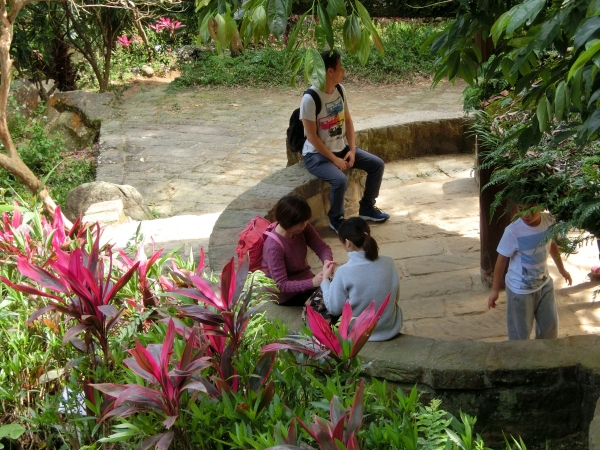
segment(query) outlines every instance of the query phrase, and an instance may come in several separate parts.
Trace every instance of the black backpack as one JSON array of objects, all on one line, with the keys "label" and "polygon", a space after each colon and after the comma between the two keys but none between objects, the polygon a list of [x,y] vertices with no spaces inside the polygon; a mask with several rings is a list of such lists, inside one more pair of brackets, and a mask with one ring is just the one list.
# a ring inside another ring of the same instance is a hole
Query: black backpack
[{"label": "black backpack", "polygon": [[[289,121],[289,126],[286,133],[287,133],[286,146],[292,152],[301,152],[303,148],[306,138],[302,121],[300,119],[300,108],[298,108],[293,111]],[[315,103],[316,109],[315,122],[321,110],[321,100],[317,92],[310,88],[305,91],[303,95],[308,94],[312,97]],[[344,95],[341,86],[337,83],[336,88],[342,97],[342,101],[344,101]]]}]

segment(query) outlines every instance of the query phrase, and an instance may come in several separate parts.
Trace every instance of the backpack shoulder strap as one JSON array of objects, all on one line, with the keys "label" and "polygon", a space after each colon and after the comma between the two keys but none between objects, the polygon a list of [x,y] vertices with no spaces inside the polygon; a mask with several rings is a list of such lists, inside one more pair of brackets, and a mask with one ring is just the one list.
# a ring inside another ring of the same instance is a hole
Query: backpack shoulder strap
[{"label": "backpack shoulder strap", "polygon": [[343,101],[345,101],[344,94],[342,87],[340,84],[336,84],[336,88],[341,96]]},{"label": "backpack shoulder strap", "polygon": [[316,91],[312,89],[308,88],[304,93],[305,94],[309,94],[313,99],[315,103],[316,109],[316,119],[321,110],[321,101],[320,97]]},{"label": "backpack shoulder strap", "polygon": [[284,245],[276,234],[270,231],[265,231],[264,234],[265,234],[272,238],[280,245],[283,250],[285,250]]}]

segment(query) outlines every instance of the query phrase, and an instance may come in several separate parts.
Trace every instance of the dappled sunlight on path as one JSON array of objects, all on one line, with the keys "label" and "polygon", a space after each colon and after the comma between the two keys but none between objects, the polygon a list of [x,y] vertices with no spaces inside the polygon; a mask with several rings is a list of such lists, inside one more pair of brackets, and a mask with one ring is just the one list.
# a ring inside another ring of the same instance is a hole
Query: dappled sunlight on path
[{"label": "dappled sunlight on path", "polygon": [[[482,340],[491,341],[506,340],[506,311],[505,292],[501,292],[499,306],[488,312],[487,299],[490,290],[480,282],[480,272],[478,191],[472,170],[474,162],[472,155],[452,155],[421,158],[388,163],[378,205],[392,216],[386,224],[372,224],[372,233],[379,243],[381,253],[394,257],[400,275],[401,301],[405,322],[403,333],[447,340]],[[574,287],[567,287],[550,258],[549,263],[550,271],[555,283],[560,322],[559,336],[566,336],[597,333],[600,329],[600,302],[593,303],[593,291],[600,287],[598,281],[588,278],[589,268],[597,263],[597,249],[594,243],[566,259],[565,265],[573,277]],[[336,236],[322,224],[319,230],[333,249],[335,260],[342,264],[348,258]],[[317,266],[313,257],[310,262]]]}]

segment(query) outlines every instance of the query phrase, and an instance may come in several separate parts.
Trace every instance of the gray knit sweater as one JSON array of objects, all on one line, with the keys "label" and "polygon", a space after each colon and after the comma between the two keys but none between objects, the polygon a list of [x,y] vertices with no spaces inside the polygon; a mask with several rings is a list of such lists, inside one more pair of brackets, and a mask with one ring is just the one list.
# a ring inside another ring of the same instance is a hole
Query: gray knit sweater
[{"label": "gray knit sweater", "polygon": [[402,312],[398,304],[399,294],[399,279],[396,267],[392,258],[380,255],[377,260],[371,261],[366,258],[364,251],[348,252],[349,261],[338,268],[332,281],[323,280],[321,284],[325,305],[328,311],[333,315],[341,315],[344,304],[348,299],[352,308],[354,317],[358,316],[375,299],[377,310],[390,292],[391,298],[377,325],[369,341],[381,341],[389,339],[397,335],[403,325]]}]

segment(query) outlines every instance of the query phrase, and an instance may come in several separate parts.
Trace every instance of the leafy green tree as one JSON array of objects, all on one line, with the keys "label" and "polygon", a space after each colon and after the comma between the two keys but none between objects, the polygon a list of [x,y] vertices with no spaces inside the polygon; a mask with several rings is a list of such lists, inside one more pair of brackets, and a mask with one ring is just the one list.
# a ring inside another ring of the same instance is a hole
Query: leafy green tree
[{"label": "leafy green tree", "polygon": [[210,38],[215,41],[218,52],[230,47],[233,56],[251,43],[255,46],[268,41],[270,36],[285,42],[285,50],[290,55],[289,64],[295,74],[304,64],[304,73],[318,85],[323,85],[325,71],[317,51],[313,49],[300,55],[298,51],[302,43],[302,36],[310,32],[318,47],[333,49],[336,45],[332,22],[338,17],[344,17],[343,43],[349,54],[358,56],[361,63],[365,64],[370,54],[372,42],[380,53],[383,53],[383,44],[367,10],[359,0],[348,2],[350,9],[344,0],[330,0],[317,2],[295,22],[290,19],[293,0],[250,0],[243,2],[239,0],[196,0],[196,10],[199,11],[200,38],[206,40]]},{"label": "leafy green tree", "polygon": [[[597,190],[599,156],[597,143],[600,126],[600,81],[597,76],[600,65],[600,0],[573,0],[561,1],[529,0],[519,1],[459,0],[460,5],[456,21],[447,29],[435,35],[426,43],[438,57],[434,85],[447,76],[451,81],[460,76],[471,86],[477,85],[489,74],[500,71],[511,86],[510,96],[495,106],[498,118],[489,119],[486,132],[496,136],[495,147],[487,149],[486,167],[500,167],[492,176],[490,184],[502,186],[492,207],[498,206],[502,200],[510,199],[514,202],[538,202],[549,208],[559,219],[558,234],[573,228],[584,229],[596,235],[600,234],[600,201]],[[481,41],[493,44],[494,57],[483,65]]]}]

